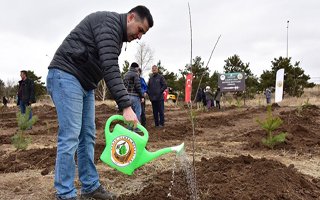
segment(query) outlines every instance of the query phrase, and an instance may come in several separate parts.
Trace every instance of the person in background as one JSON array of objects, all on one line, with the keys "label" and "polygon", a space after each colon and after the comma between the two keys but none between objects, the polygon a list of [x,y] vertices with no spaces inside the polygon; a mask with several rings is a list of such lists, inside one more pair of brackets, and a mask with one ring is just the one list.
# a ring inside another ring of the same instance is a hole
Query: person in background
[{"label": "person in background", "polygon": [[211,103],[211,107],[213,110],[216,105],[215,98],[216,91],[212,90],[212,97],[213,95]]},{"label": "person in background", "polygon": [[205,88],[203,88],[201,89],[202,93],[202,99],[203,107],[206,108],[207,103],[206,99]]},{"label": "person in background", "polygon": [[[165,81],[164,77],[160,74],[159,73],[157,65],[153,65],[152,68],[152,73],[150,78],[148,82],[148,95],[152,105],[155,127],[163,127],[165,122],[164,115],[164,97],[163,93],[167,87],[166,81]],[[159,122],[159,118],[160,116],[160,120]]]},{"label": "person in background", "polygon": [[203,95],[202,92],[203,92],[202,88],[199,88],[197,93],[196,98],[197,110],[200,110],[202,107],[202,102],[203,98],[202,100]]},{"label": "person in background", "polygon": [[210,86],[206,86],[205,94],[206,98],[206,103],[207,109],[208,111],[211,107],[211,106],[213,99],[213,94],[211,90]]},{"label": "person in background", "polygon": [[21,80],[19,81],[18,88],[17,100],[17,104],[20,108],[21,113],[24,114],[26,113],[26,107],[30,106],[29,120],[30,119],[32,118],[32,115],[31,104],[36,102],[35,98],[34,83],[32,80],[27,77],[27,71],[23,70],[20,73]]},{"label": "person in background", "polygon": [[266,88],[265,93],[264,93],[266,97],[266,101],[268,105],[269,104],[271,103],[271,99],[272,93],[270,89],[268,88]]},{"label": "person in background", "polygon": [[[127,122],[137,124],[138,119],[131,107],[131,101],[120,74],[118,59],[124,42],[130,42],[136,39],[140,39],[153,25],[153,19],[149,9],[144,6],[136,6],[127,13],[120,14],[115,12],[102,11],[93,13],[84,18],[68,35],[57,50],[49,66],[49,71],[47,77],[47,89],[55,105],[57,113],[59,126],[57,144],[57,150],[54,185],[57,192],[55,198],[59,200],[64,199],[74,200],[77,199],[77,192],[74,182],[76,170],[76,165],[78,169],[78,174],[81,184],[81,192],[80,199],[93,199],[97,200],[114,199],[115,195],[104,189],[100,182],[99,177],[94,160],[94,150],[96,134],[95,117],[95,99],[94,90],[97,86],[100,80],[104,79],[109,90]],[[77,166],[74,158],[77,151]]]},{"label": "person in background", "polygon": [[148,88],[147,83],[146,83],[144,78],[142,76],[142,69],[140,68],[138,68],[138,72],[140,79],[141,89],[142,95],[143,93],[144,100],[145,101],[141,102],[141,125],[145,127],[146,125],[146,118],[145,111],[146,99]]},{"label": "person in background", "polygon": [[3,104],[6,108],[7,106],[8,101],[5,96],[3,96]]},{"label": "person in background", "polygon": [[137,63],[133,62],[130,67],[129,71],[124,75],[124,84],[128,92],[129,98],[130,99],[132,108],[136,115],[139,121],[142,121],[140,120],[141,112],[141,102],[144,102],[144,97],[142,93],[140,80],[138,71],[139,67],[139,66]]},{"label": "person in background", "polygon": [[214,99],[216,103],[216,108],[217,106],[219,110],[220,108],[220,102],[222,94],[220,88],[221,87],[218,87],[216,92],[215,93]]}]

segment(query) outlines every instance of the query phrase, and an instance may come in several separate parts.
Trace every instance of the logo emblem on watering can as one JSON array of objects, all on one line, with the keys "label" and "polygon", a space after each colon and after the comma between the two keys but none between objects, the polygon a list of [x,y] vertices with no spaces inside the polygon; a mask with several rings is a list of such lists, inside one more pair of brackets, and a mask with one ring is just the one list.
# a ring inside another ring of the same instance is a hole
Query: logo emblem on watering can
[{"label": "logo emblem on watering can", "polygon": [[111,146],[112,151],[111,152],[111,160],[116,164],[119,166],[123,167],[128,165],[135,159],[136,153],[136,145],[132,139],[128,137],[124,136],[120,136],[116,138],[115,138],[112,143]]},{"label": "logo emblem on watering can", "polygon": [[142,125],[138,124],[137,128],[142,131],[143,135],[138,134],[126,128],[119,124],[116,124],[112,132],[110,132],[110,126],[113,121],[124,121],[123,116],[119,115],[113,115],[107,120],[105,130],[106,146],[103,152],[100,157],[102,161],[111,167],[116,169],[125,174],[132,175],[134,170],[166,153],[174,152],[180,153],[184,147],[184,142],[180,145],[172,147],[167,147],[159,150],[155,152],[150,152],[145,149],[149,137],[148,132]]}]

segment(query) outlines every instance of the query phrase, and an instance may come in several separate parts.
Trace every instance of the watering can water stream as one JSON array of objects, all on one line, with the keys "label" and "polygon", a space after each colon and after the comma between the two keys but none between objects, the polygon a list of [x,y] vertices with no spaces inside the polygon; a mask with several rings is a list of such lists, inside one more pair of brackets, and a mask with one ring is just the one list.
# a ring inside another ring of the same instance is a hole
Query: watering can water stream
[{"label": "watering can water stream", "polygon": [[148,132],[142,125],[138,124],[137,128],[142,131],[143,135],[142,136],[126,128],[119,124],[116,124],[112,132],[110,132],[110,126],[113,121],[117,120],[124,121],[123,116],[119,115],[113,115],[107,120],[105,130],[106,146],[103,152],[100,157],[102,161],[111,167],[116,169],[123,173],[128,175],[132,175],[135,169],[140,167],[148,162],[153,160],[164,154],[171,152],[181,152],[184,147],[184,143],[177,146],[164,148],[154,152],[150,152],[145,148],[149,137]]}]

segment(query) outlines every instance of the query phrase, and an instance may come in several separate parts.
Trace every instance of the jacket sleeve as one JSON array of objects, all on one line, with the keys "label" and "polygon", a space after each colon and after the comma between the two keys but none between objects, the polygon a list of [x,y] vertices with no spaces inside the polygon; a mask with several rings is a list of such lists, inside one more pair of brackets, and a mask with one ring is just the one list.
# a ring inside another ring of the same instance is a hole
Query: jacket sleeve
[{"label": "jacket sleeve", "polygon": [[[115,16],[111,15],[109,16],[105,16],[105,19],[103,19],[101,24],[97,27],[92,29],[99,55],[101,68],[103,75],[105,81],[110,92],[117,103],[120,110],[125,108],[131,106],[127,91],[122,80],[119,68],[118,61],[118,56],[120,55],[122,43],[122,36],[120,19]],[[96,20],[101,20],[100,18]]]},{"label": "jacket sleeve", "polygon": [[161,88],[160,92],[161,90],[161,94],[166,90],[167,86],[167,84],[163,76],[162,75],[160,80]]},{"label": "jacket sleeve", "polygon": [[150,81],[151,78],[150,77],[147,83],[147,89],[146,93],[149,95]]},{"label": "jacket sleeve", "polygon": [[135,90],[139,95],[140,98],[143,98],[143,96],[141,88],[141,84],[140,79],[138,74],[135,74],[134,77],[134,84]]}]

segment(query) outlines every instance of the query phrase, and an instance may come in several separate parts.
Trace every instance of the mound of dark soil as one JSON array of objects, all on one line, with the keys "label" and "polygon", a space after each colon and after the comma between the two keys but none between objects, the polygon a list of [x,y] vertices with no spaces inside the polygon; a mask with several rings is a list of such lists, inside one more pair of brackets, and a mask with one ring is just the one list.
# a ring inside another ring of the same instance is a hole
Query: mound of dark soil
[{"label": "mound of dark soil", "polygon": [[[156,128],[150,124],[148,129],[149,135],[149,141],[153,142],[167,140],[191,140],[193,134],[192,125],[190,124],[185,123],[181,122],[177,122],[174,124],[166,124],[165,127],[161,128]],[[203,131],[196,128],[195,131],[195,135],[199,135],[203,133]],[[148,121],[147,124],[149,124]]]},{"label": "mound of dark soil", "polygon": [[319,115],[320,117],[320,108],[319,110],[317,106],[311,107],[313,106],[306,106],[308,107],[304,107],[290,111],[280,112],[280,118],[284,121],[284,125],[285,124],[291,125],[292,123],[297,124],[306,124],[311,125],[316,124],[316,119]]},{"label": "mound of dark soil", "polygon": [[[262,158],[263,159],[255,159],[250,156],[242,156],[233,158],[219,157],[208,159],[202,158],[201,162],[196,162],[197,195],[198,199],[210,200],[215,199],[223,200],[264,199],[314,199],[318,199],[320,192],[320,180],[316,179],[312,179],[300,173],[291,165],[287,167],[279,162]],[[132,194],[128,196],[121,196],[118,198],[123,200],[128,199],[132,200],[167,199],[172,179],[172,171],[167,171],[162,173],[145,183],[147,186],[137,194]],[[175,172],[173,185],[170,199],[192,199],[191,194],[186,176],[183,171]]]},{"label": "mound of dark soil", "polygon": [[0,164],[0,173],[17,172],[27,169],[41,169],[54,166],[56,154],[56,148],[45,148],[43,149],[32,149],[23,151],[19,151],[13,152],[7,155],[5,155]]},{"label": "mound of dark soil", "polygon": [[116,113],[119,111],[115,108],[117,107],[112,107],[108,105],[104,104],[102,104],[95,107],[97,113],[105,113],[103,114],[112,113]]},{"label": "mound of dark soil", "polygon": [[14,135],[0,135],[0,144],[11,144],[11,137]]}]

